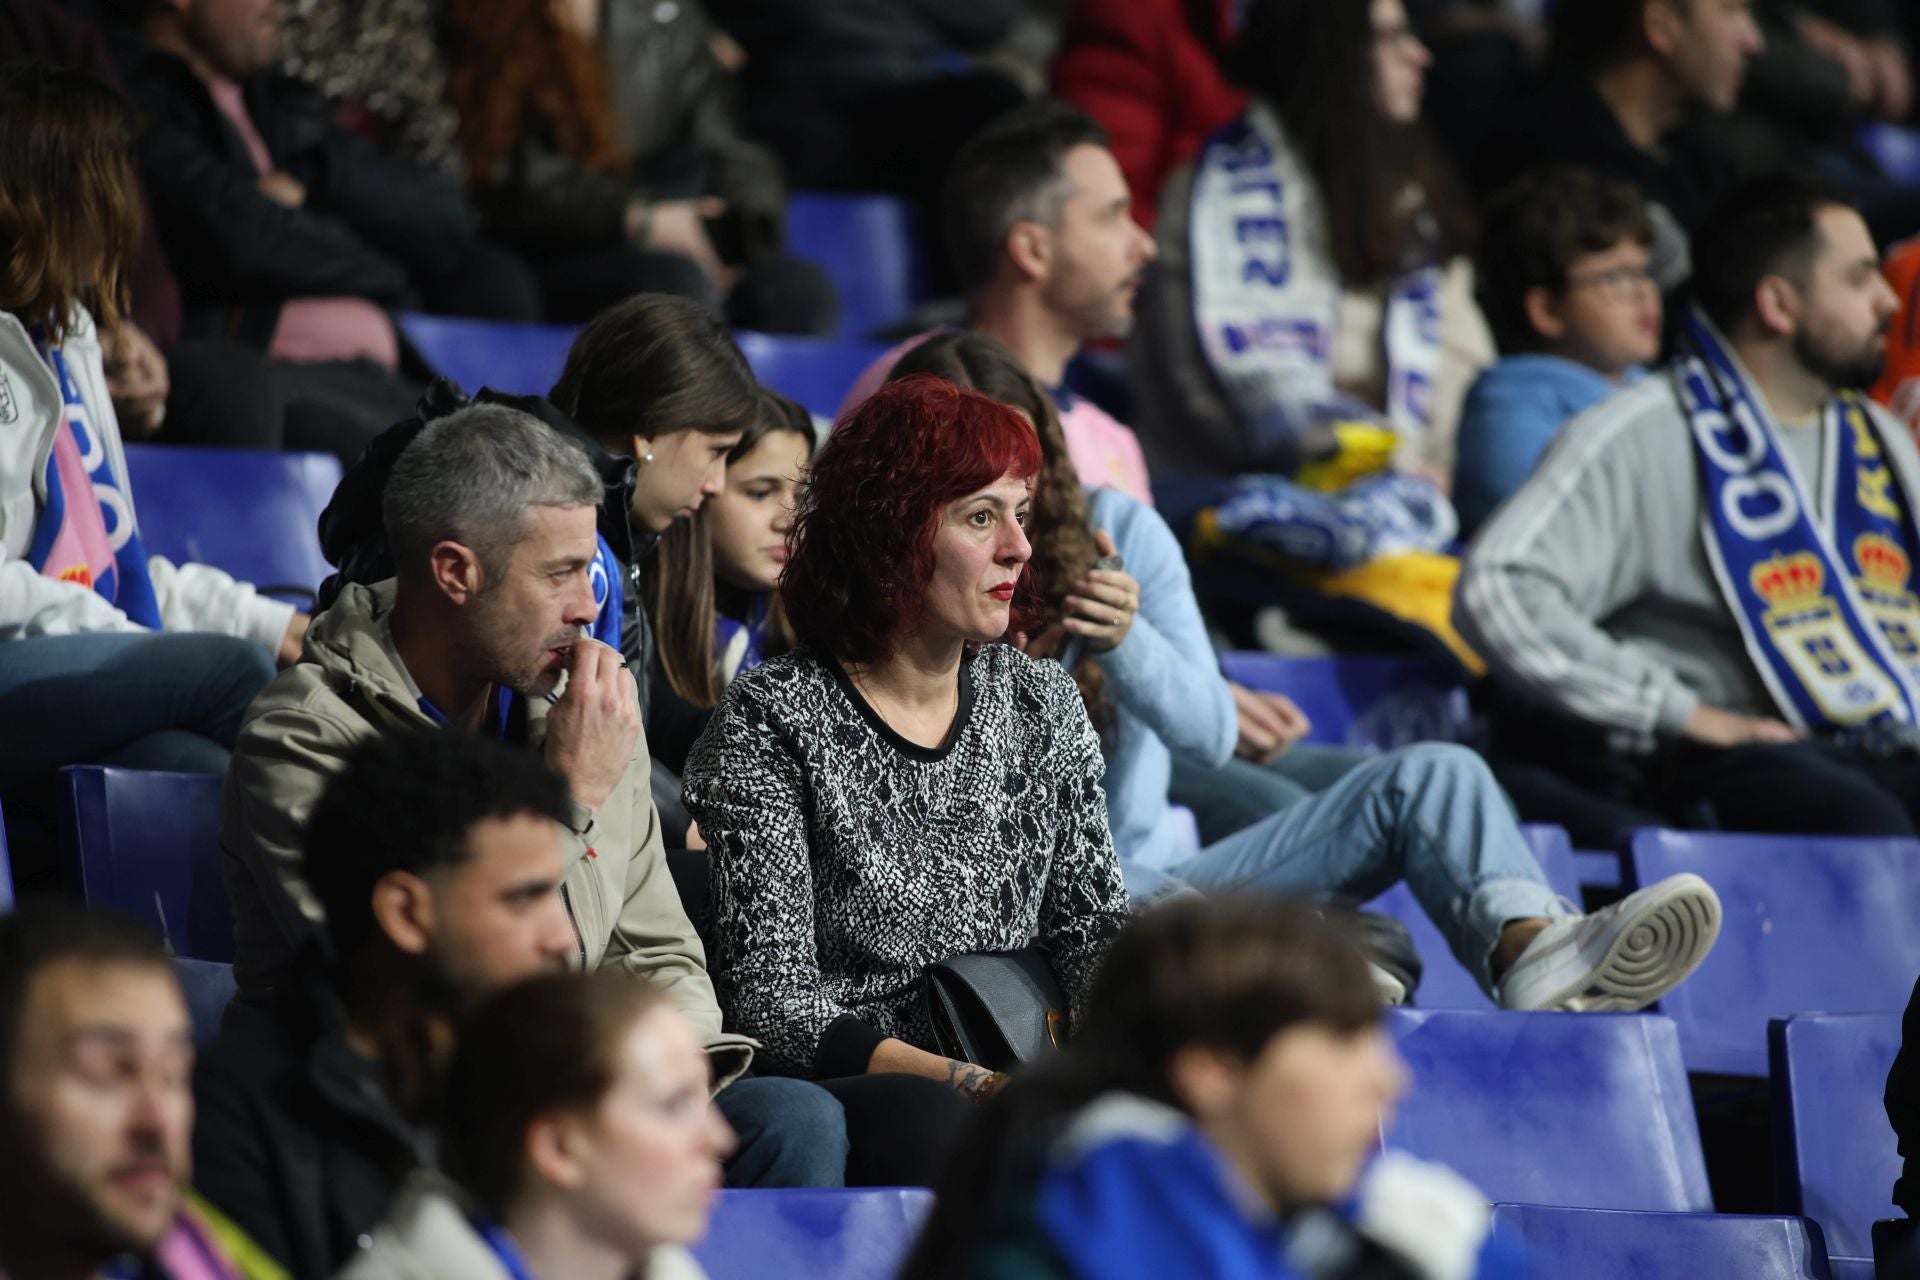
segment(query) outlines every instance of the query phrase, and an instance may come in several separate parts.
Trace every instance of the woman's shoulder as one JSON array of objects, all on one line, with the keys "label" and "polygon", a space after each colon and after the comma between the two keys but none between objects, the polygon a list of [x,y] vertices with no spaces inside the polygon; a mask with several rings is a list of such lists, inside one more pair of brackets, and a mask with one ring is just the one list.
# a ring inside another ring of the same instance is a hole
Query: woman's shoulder
[{"label": "woman's shoulder", "polygon": [[997,643],[980,647],[972,661],[972,679],[978,699],[986,689],[1001,689],[1017,703],[1024,700],[1042,707],[1051,721],[1064,714],[1085,717],[1078,687],[1070,674],[1056,660],[1036,658],[1008,644]]},{"label": "woman's shoulder", "polygon": [[775,706],[806,698],[831,686],[833,682],[831,669],[826,661],[806,647],[801,646],[752,667],[741,670],[727,686],[721,697],[718,710],[724,713],[731,706],[752,705]]}]

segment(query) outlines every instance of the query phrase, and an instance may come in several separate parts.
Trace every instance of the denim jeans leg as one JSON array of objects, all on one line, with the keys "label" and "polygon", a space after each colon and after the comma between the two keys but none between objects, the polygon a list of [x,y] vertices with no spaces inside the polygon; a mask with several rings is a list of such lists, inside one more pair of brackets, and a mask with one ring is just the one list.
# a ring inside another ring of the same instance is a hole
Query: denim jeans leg
[{"label": "denim jeans leg", "polygon": [[1402,878],[1448,940],[1457,958],[1488,987],[1490,958],[1502,926],[1510,920],[1558,914],[1556,900],[1483,761],[1470,750],[1447,744],[1420,744],[1359,765],[1327,789],[1170,869],[1170,875],[1207,893],[1242,888],[1307,895],[1338,893],[1368,901]]},{"label": "denim jeans leg", "polygon": [[844,1186],[849,1146],[845,1116],[840,1102],[814,1082],[782,1077],[750,1077],[736,1081],[718,1094],[716,1103],[737,1137],[738,1146],[724,1168],[728,1188],[835,1187]]},{"label": "denim jeans leg", "polygon": [[113,761],[188,771],[221,771],[250,701],[274,678],[274,659],[258,645],[235,637],[205,633],[99,633],[70,636],[42,636],[0,642],[0,723],[10,727],[0,735],[0,783],[16,782],[67,765]]}]

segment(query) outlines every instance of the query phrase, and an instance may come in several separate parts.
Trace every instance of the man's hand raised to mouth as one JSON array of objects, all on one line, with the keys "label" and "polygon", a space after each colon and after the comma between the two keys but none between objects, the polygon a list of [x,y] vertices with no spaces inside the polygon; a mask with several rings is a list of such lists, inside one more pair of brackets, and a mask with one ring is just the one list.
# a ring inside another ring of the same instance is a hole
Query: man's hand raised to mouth
[{"label": "man's hand raised to mouth", "polygon": [[585,637],[573,645],[567,659],[568,683],[547,717],[546,762],[567,781],[574,800],[596,812],[606,803],[628,767],[641,728],[636,687],[619,651]]}]

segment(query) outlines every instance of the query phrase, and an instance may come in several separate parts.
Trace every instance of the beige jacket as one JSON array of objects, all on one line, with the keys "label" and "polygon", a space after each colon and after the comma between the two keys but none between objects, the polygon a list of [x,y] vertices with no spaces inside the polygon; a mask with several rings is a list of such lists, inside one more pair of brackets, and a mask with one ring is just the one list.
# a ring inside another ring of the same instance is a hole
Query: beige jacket
[{"label": "beige jacket", "polygon": [[[344,1269],[336,1280],[514,1280],[495,1252],[471,1224],[460,1189],[441,1175],[421,1172],[404,1185],[385,1223],[375,1231],[367,1245]],[[690,1253],[680,1247],[657,1247],[647,1261],[633,1272],[634,1280],[706,1280],[705,1274]]]},{"label": "beige jacket", "polygon": [[[252,704],[235,748],[223,791],[222,843],[226,881],[236,918],[236,975],[242,1003],[268,1003],[280,972],[299,945],[323,923],[321,908],[301,876],[302,832],[322,792],[354,747],[383,732],[433,727],[392,644],[388,620],[396,589],[392,581],[370,587],[352,586],[312,625],[302,661],[279,676]],[[716,1077],[725,1084],[747,1068],[755,1042],[725,1032],[701,944],[683,909],[665,858],[650,789],[650,756],[641,736],[620,785],[596,814],[577,804],[561,835],[572,858],[561,890],[579,939],[578,967],[618,965],[659,985],[693,1024],[716,1061]],[[528,701],[528,746],[537,751],[545,740],[546,702]]]}]

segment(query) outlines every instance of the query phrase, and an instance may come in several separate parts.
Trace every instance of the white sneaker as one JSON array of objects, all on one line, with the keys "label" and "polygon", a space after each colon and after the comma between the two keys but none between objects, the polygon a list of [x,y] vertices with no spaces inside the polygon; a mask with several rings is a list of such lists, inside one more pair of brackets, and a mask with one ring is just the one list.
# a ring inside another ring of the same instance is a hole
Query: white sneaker
[{"label": "white sneaker", "polygon": [[1407,988],[1401,980],[1381,966],[1369,960],[1368,967],[1374,987],[1382,1005],[1391,1007],[1404,1006],[1407,999]]},{"label": "white sneaker", "polygon": [[1697,875],[1686,872],[1634,892],[1616,904],[1590,914],[1555,918],[1518,956],[1499,983],[1498,1001],[1503,1009],[1526,1011],[1558,1010],[1595,1012],[1632,1011],[1646,1007],[1689,976],[1712,948],[1721,926],[1721,905],[1713,889]]}]

